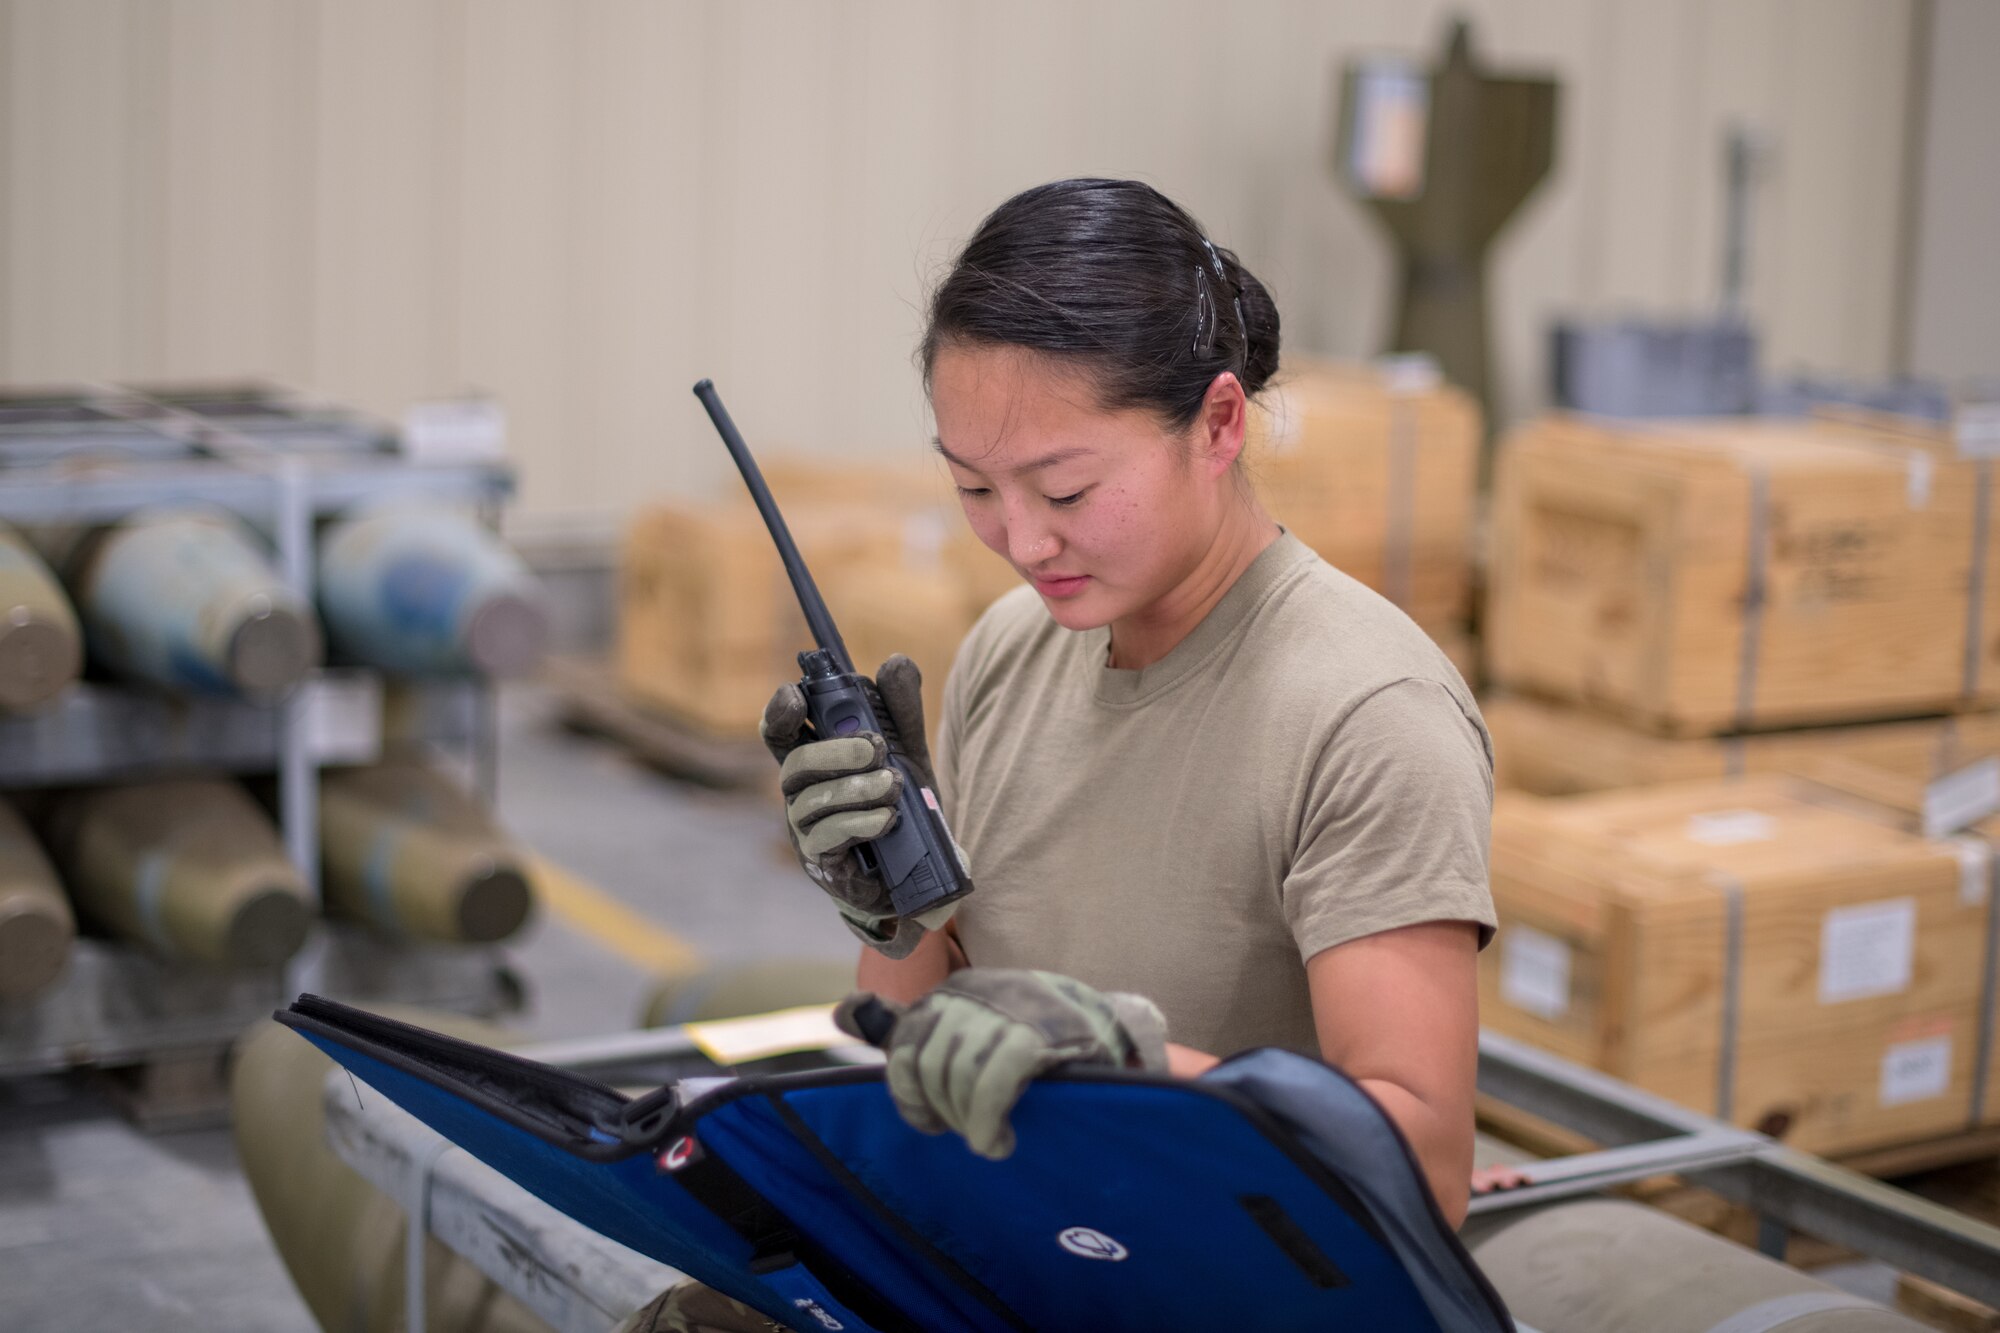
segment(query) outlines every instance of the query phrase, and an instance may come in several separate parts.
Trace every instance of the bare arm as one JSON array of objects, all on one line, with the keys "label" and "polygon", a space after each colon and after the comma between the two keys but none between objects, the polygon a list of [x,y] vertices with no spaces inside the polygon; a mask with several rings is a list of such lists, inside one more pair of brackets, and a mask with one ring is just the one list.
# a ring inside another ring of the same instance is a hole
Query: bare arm
[{"label": "bare arm", "polygon": [[1321,1053],[1377,1099],[1413,1149],[1447,1221],[1456,1228],[1465,1218],[1471,1181],[1478,1029],[1476,978],[1477,931],[1469,922],[1432,922],[1391,930],[1324,950],[1307,961],[1308,979]]},{"label": "bare arm", "polygon": [[939,984],[953,971],[966,966],[966,959],[953,931],[948,928],[927,933],[910,954],[899,960],[892,960],[872,949],[863,949],[857,972],[857,987],[906,1004],[913,1002]]},{"label": "bare arm", "polygon": [[[1383,1108],[1411,1146],[1447,1221],[1456,1228],[1465,1218],[1472,1179],[1474,1089],[1477,1059],[1476,930],[1470,923],[1438,922],[1399,928],[1321,951],[1306,965],[1315,1023],[1323,1056],[1357,1081]],[[1220,1062],[1214,1055],[1168,1043],[1168,1071],[1182,1077],[1197,1077]],[[1516,1182],[1497,1178],[1480,1182],[1490,1189]]]}]

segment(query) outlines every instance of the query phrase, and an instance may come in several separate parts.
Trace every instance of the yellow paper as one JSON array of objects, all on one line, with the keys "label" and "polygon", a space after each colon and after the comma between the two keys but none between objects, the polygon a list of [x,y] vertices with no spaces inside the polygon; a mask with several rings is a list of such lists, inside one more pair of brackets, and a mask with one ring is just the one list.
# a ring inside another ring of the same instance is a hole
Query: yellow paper
[{"label": "yellow paper", "polygon": [[700,1052],[719,1064],[732,1065],[783,1054],[830,1049],[855,1044],[855,1039],[839,1030],[832,1021],[833,1004],[800,1007],[738,1018],[686,1024],[684,1030]]}]

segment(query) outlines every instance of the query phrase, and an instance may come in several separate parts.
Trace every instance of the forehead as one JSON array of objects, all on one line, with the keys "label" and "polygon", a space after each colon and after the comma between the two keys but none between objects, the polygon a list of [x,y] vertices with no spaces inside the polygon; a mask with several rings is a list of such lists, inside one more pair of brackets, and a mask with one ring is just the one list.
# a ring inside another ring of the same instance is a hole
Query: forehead
[{"label": "forehead", "polygon": [[1070,459],[1116,451],[1163,439],[1166,433],[1152,414],[1139,409],[1108,409],[1102,405],[1095,382],[1086,371],[1030,349],[979,344],[949,344],[939,350],[931,370],[931,396],[940,452],[959,465],[983,471],[1030,470]]}]

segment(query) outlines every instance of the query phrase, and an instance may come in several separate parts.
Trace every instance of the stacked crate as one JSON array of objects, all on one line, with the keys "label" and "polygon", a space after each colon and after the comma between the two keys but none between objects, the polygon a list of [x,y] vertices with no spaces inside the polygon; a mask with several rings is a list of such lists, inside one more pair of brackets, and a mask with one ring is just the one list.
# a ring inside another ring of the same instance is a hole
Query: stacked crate
[{"label": "stacked crate", "polygon": [[1375,363],[1289,363],[1253,415],[1247,462],[1262,501],[1273,517],[1326,560],[1392,600],[1446,649],[1470,678],[1473,662],[1466,624],[1472,587],[1471,557],[1481,426],[1477,404],[1468,394],[1441,382],[1423,361],[1395,360]]},{"label": "stacked crate", "polygon": [[[1497,476],[1486,625],[1489,675],[1505,691],[1485,704],[1501,785],[1523,790],[1496,809],[1492,866],[1502,937],[1482,961],[1482,1020],[1685,1102],[1821,1152],[1842,1153],[1963,1130],[1992,1118],[1994,914],[1985,852],[1942,839],[2000,806],[2000,671],[1993,666],[2000,634],[1988,464],[1959,458],[1942,433],[1872,420],[1608,424],[1560,416],[1535,423],[1507,442]],[[1946,804],[1968,785],[1992,790],[1927,821],[1796,776],[1858,769]]]},{"label": "stacked crate", "polygon": [[1799,778],[1766,777],[1680,784],[1556,800],[1511,795],[1495,812],[1493,878],[1502,934],[1480,960],[1483,1022],[1727,1120],[1766,1131],[1811,1152],[1842,1153],[1967,1129],[1990,1109],[1974,1105],[1983,1044],[1982,980],[1989,906],[1984,860],[1972,866],[1953,844],[1922,838]]},{"label": "stacked crate", "polygon": [[1639,730],[1618,719],[1575,704],[1518,694],[1497,694],[1482,701],[1482,711],[1494,742],[1497,785],[1540,795],[1555,796],[1705,778],[1798,771],[1829,759],[1852,760],[1926,781],[1939,780],[1985,758],[2000,754],[2000,713],[1982,712],[1895,721],[1698,737],[1670,737]]},{"label": "stacked crate", "polygon": [[1714,424],[1609,425],[1550,417],[1507,442],[1496,486],[1487,624],[1490,672],[1506,688],[1582,703],[1656,735],[1697,736],[1975,709],[2000,702],[2000,580],[1993,569],[2000,547],[1988,538],[1989,469],[1920,442],[1816,423],[1737,421]]},{"label": "stacked crate", "polygon": [[[624,692],[707,733],[750,735],[775,687],[798,676],[797,653],[812,646],[796,597],[761,518],[747,499],[733,496],[719,504],[657,503],[643,510],[628,529],[620,562],[617,673]],[[839,626],[858,670],[871,674],[890,652],[908,653],[922,669],[933,726],[944,680],[960,640],[991,597],[1018,582],[1004,562],[981,547],[972,552],[948,482],[936,466],[830,465],[779,456],[762,466],[799,548]]]}]

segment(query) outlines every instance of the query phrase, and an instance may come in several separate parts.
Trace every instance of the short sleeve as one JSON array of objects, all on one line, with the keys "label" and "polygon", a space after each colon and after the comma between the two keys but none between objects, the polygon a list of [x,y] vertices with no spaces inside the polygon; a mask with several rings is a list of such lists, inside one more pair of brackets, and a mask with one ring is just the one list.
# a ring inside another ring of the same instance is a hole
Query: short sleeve
[{"label": "short sleeve", "polygon": [[957,823],[958,752],[966,721],[967,676],[969,672],[965,651],[962,647],[949,670],[941,699],[941,717],[936,720],[933,731],[932,755],[934,775],[947,824]]},{"label": "short sleeve", "polygon": [[1477,922],[1482,949],[1497,926],[1487,871],[1493,789],[1490,747],[1478,715],[1439,681],[1411,677],[1381,688],[1357,705],[1334,728],[1306,785],[1297,848],[1282,885],[1284,911],[1303,959],[1356,938],[1433,920]]}]

